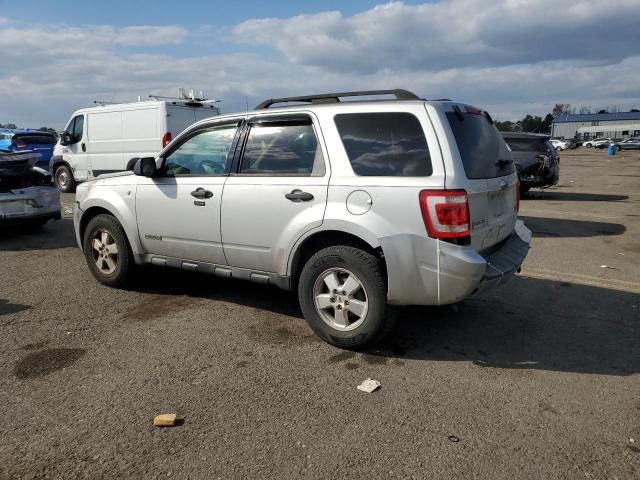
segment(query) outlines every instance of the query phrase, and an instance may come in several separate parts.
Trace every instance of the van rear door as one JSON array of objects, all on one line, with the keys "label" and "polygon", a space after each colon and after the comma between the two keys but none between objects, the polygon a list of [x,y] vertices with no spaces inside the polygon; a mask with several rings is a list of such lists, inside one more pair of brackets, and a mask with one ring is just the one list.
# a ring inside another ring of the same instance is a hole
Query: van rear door
[{"label": "van rear door", "polygon": [[218,115],[218,110],[214,107],[205,105],[199,106],[180,104],[167,103],[167,132],[171,134],[171,138],[175,138],[185,129],[197,121],[214,116]]},{"label": "van rear door", "polygon": [[507,147],[488,113],[467,105],[453,104],[450,111],[446,111],[446,117],[455,138],[460,159],[464,168],[466,179],[462,182],[458,179],[455,186],[447,186],[447,188],[464,188],[467,192],[470,216],[471,236],[471,245],[479,252],[486,251],[512,234],[517,216],[517,175]]}]

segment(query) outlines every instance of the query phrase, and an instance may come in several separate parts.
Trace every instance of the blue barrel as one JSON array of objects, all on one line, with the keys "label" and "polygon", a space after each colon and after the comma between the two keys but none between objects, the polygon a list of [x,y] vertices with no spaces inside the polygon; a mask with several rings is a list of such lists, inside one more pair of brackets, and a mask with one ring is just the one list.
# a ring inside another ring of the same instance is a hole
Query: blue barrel
[{"label": "blue barrel", "polygon": [[612,144],[608,146],[608,155],[612,156],[616,154],[616,150],[617,150],[616,146],[613,144]]}]

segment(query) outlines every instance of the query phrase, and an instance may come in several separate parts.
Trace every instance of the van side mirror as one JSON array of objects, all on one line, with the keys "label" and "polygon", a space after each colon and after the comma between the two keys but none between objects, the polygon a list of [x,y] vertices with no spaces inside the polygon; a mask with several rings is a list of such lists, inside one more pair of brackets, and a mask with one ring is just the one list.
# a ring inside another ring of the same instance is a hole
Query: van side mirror
[{"label": "van side mirror", "polygon": [[60,144],[64,146],[70,145],[72,142],[71,136],[68,132],[64,131],[60,133]]},{"label": "van side mirror", "polygon": [[130,160],[129,164],[134,161],[132,170],[134,174],[140,176],[151,177],[155,176],[156,172],[156,165],[154,157],[144,157]]}]

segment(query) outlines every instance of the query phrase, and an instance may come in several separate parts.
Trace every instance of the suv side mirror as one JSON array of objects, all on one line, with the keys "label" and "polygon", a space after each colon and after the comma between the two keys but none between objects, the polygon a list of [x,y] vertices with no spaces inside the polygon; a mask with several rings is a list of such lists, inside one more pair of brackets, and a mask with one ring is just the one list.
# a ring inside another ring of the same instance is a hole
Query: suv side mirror
[{"label": "suv side mirror", "polygon": [[146,157],[142,158],[132,159],[130,162],[134,161],[132,170],[134,174],[140,176],[151,177],[155,176],[156,172],[156,165],[154,157]]},{"label": "suv side mirror", "polygon": [[65,146],[70,145],[72,141],[71,136],[68,132],[64,131],[60,133],[60,144]]}]

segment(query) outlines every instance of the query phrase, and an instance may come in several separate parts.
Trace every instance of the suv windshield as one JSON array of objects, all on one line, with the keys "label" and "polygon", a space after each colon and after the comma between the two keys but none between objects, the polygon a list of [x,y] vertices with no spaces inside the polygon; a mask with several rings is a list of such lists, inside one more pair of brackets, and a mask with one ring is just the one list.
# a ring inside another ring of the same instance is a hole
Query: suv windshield
[{"label": "suv windshield", "polygon": [[482,112],[473,112],[453,111],[446,114],[448,120],[456,140],[467,178],[472,179],[478,179],[493,178],[510,175],[515,171],[513,164],[499,160],[510,160],[510,155],[505,143],[496,128]]}]

